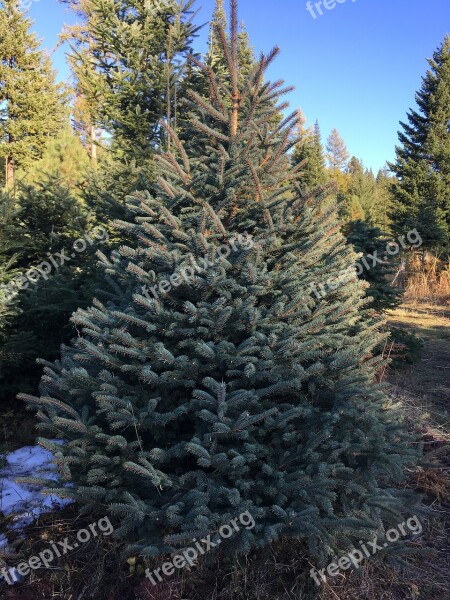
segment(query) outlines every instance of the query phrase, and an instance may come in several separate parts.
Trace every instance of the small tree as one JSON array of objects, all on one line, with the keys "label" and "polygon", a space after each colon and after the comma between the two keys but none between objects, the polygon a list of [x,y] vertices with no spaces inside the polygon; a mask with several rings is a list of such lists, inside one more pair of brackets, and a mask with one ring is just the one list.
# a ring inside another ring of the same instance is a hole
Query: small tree
[{"label": "small tree", "polygon": [[344,171],[348,163],[349,155],[346,146],[337,129],[333,129],[327,140],[327,157],[330,169],[334,171]]},{"label": "small tree", "polygon": [[[358,261],[361,280],[368,282],[369,286],[366,291],[366,295],[371,298],[370,304],[376,311],[381,312],[394,308],[401,302],[401,291],[392,285],[393,276],[398,267],[386,255],[386,249],[390,241],[388,236],[379,229],[361,220],[357,220],[348,223],[344,226],[343,230],[347,240],[354,248],[356,252],[364,256]],[[371,257],[377,257],[376,265]]]},{"label": "small tree", "polygon": [[86,178],[90,163],[88,154],[79,139],[74,133],[69,123],[66,123],[54,137],[50,139],[40,159],[36,161],[25,171],[19,170],[17,174],[17,178],[21,183],[30,184],[34,184],[45,183],[50,178],[58,181],[62,187],[67,186],[72,190],[77,190]]},{"label": "small tree", "polygon": [[324,152],[322,144],[319,123],[316,121],[313,129],[309,128],[305,129],[303,125],[300,128],[300,132],[299,139],[294,149],[292,159],[294,165],[304,164],[301,178],[302,184],[309,188],[325,184],[328,178],[326,173]]}]

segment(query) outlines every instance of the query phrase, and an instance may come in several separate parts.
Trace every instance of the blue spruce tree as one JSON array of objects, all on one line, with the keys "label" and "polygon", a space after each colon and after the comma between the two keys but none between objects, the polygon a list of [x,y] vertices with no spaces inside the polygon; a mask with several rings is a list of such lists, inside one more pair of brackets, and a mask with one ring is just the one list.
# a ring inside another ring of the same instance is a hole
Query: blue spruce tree
[{"label": "blue spruce tree", "polygon": [[[46,364],[39,397],[23,397],[37,411],[43,435],[39,442],[55,453],[64,480],[73,484],[58,491],[75,498],[85,511],[122,517],[116,532],[130,543],[129,551],[149,557],[171,552],[209,534],[247,510],[257,522],[253,530],[241,529],[228,542],[230,551],[247,552],[287,536],[305,540],[312,556],[323,559],[339,548],[347,548],[397,520],[412,498],[401,488],[405,467],[416,459],[399,413],[374,380],[382,360],[373,353],[382,338],[381,325],[365,310],[364,289],[352,266],[357,257],[343,239],[327,186],[305,194],[299,167],[291,168],[288,153],[295,141],[296,114],[281,118],[283,82],[267,83],[263,76],[278,50],[259,59],[244,83],[239,76],[236,4],[233,0],[229,39],[219,25],[217,32],[229,71],[228,84],[203,65],[210,85],[208,99],[191,92],[189,125],[179,135],[169,128],[173,152],[160,155],[159,193],[138,193],[127,200],[136,220],[117,224],[135,242],[101,258],[111,284],[110,300],[77,312],[72,319],[81,333],[71,346],[63,348],[61,362]],[[65,440],[63,446],[51,443],[54,438]]]}]

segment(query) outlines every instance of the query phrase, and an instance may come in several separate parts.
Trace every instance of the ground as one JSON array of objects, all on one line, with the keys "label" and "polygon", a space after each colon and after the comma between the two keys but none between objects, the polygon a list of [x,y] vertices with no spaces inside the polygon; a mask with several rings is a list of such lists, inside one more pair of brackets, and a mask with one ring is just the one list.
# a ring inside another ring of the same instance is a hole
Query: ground
[{"label": "ground", "polygon": [[[18,586],[0,589],[0,597],[15,600],[87,599],[108,600],[284,600],[450,600],[450,484],[450,420],[449,416],[450,386],[450,307],[431,304],[406,303],[389,315],[391,324],[418,335],[423,342],[422,360],[413,364],[392,367],[386,372],[388,392],[403,404],[410,427],[423,442],[424,464],[411,473],[409,485],[424,493],[424,503],[431,515],[421,518],[424,534],[408,546],[414,555],[406,557],[401,566],[377,555],[367,560],[356,573],[346,572],[317,588],[309,576],[310,565],[300,547],[290,542],[282,542],[275,547],[243,557],[234,565],[216,553],[192,571],[180,571],[180,579],[170,579],[156,589],[143,577],[144,565],[131,561],[121,560],[119,546],[112,540],[94,540],[47,570],[34,572],[32,583],[26,580]],[[52,539],[61,539],[83,526],[74,509],[69,507],[59,513],[44,514],[27,531],[26,537],[18,542],[18,549],[25,558],[34,555]],[[33,426],[29,416],[24,427],[19,427],[24,414],[12,411],[5,416],[0,452],[33,443]]]}]

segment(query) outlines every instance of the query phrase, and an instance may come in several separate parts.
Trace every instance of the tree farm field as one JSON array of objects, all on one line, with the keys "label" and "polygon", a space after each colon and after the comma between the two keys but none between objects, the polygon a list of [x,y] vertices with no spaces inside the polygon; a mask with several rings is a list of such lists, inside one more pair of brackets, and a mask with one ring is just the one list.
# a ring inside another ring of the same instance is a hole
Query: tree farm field
[{"label": "tree farm field", "polygon": [[444,600],[450,597],[450,179],[450,8],[447,0],[432,0],[432,10],[424,12],[423,3],[378,1],[260,2],[253,0],[52,0],[23,2],[0,0],[0,599],[11,600]]}]

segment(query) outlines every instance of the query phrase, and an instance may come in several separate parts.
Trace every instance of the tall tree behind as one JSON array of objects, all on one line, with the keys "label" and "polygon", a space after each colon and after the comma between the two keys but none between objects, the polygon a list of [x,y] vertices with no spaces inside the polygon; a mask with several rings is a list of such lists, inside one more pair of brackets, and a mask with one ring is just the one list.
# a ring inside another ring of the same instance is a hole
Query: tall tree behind
[{"label": "tall tree behind", "polygon": [[408,230],[417,228],[423,239],[425,248],[446,248],[447,253],[450,227],[450,37],[446,36],[444,41],[429,61],[430,68],[423,79],[421,90],[416,94],[416,100],[419,110],[410,110],[408,114],[408,123],[401,123],[402,131],[398,133],[401,145],[396,148],[397,159],[395,163],[389,165],[400,181],[392,187],[395,202],[393,211],[394,229],[399,233],[405,234]]},{"label": "tall tree behind", "polygon": [[[224,0],[215,0],[215,7],[210,24],[209,42],[208,49],[205,59],[205,64],[213,70],[216,76],[226,81],[229,74],[227,67],[227,60],[224,51],[224,42],[225,40],[229,51],[230,41],[227,32],[228,22],[224,4]],[[239,63],[238,72],[238,76],[241,83],[245,81],[249,78],[250,73],[256,62],[253,48],[250,43],[249,37],[245,27],[245,23],[241,21],[239,33],[237,31],[237,51]],[[202,91],[209,93],[209,83],[205,74],[203,74],[202,80]],[[224,40],[220,40],[220,35],[224,35]]]},{"label": "tall tree behind", "polygon": [[326,183],[327,177],[325,166],[324,150],[322,144],[319,124],[316,120],[314,127],[304,128],[305,119],[299,110],[299,140],[295,147],[292,157],[293,164],[297,165],[305,162],[302,172],[301,183],[307,188],[311,188]]},{"label": "tall tree behind", "polygon": [[62,86],[55,83],[55,75],[52,69],[49,57],[39,49],[39,42],[34,34],[30,32],[31,20],[21,11],[17,0],[3,0],[0,4],[0,156],[5,160],[5,181],[7,188],[13,184],[16,167],[28,168],[35,160],[41,157],[48,141],[49,136],[53,136],[59,131],[65,115],[64,102],[65,97]]},{"label": "tall tree behind", "polygon": [[120,154],[140,160],[152,154],[152,150],[163,142],[164,135],[159,123],[163,117],[171,121],[176,111],[176,95],[172,86],[178,85],[183,67],[183,55],[188,50],[197,29],[191,22],[193,0],[178,4],[173,0],[154,0],[144,1],[121,0],[106,3],[102,0],[67,0],[81,20],[81,24],[67,28],[63,35],[72,45],[71,65],[76,79],[76,93],[83,97],[89,106],[94,123],[112,134],[116,149],[120,149]]},{"label": "tall tree behind", "polygon": [[348,192],[346,196],[347,202],[348,218],[353,221],[360,219],[372,223],[372,213],[376,200],[376,184],[374,176],[371,170],[366,169],[361,161],[355,157],[352,157],[348,165],[349,183]]},{"label": "tall tree behind", "polygon": [[348,162],[349,156],[346,146],[337,129],[333,129],[327,140],[327,157],[330,169],[334,171],[343,171],[346,167]]},{"label": "tall tree behind", "polygon": [[392,206],[393,198],[391,189],[392,185],[393,175],[389,173],[388,168],[383,168],[378,172],[376,180],[376,201],[372,210],[372,219],[373,225],[386,232],[390,232],[392,220],[390,216],[392,211]]}]

